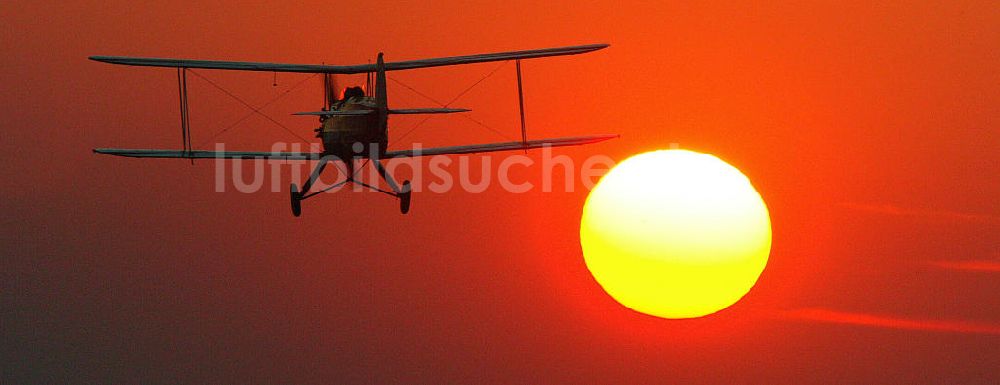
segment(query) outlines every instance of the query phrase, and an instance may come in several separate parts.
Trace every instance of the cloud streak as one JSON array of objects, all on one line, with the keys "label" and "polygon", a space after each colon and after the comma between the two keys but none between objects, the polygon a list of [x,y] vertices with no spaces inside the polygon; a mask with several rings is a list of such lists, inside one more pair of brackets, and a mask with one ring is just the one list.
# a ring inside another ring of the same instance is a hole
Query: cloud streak
[{"label": "cloud streak", "polygon": [[1000,325],[994,324],[952,320],[929,320],[900,318],[888,316],[860,313],[845,312],[819,308],[804,308],[784,312],[784,316],[788,318],[802,320],[828,323],[892,329],[960,333],[994,335],[1000,336]]},{"label": "cloud streak", "polygon": [[848,209],[895,216],[908,216],[929,219],[959,222],[992,223],[1000,223],[1000,216],[994,215],[946,210],[907,208],[889,204],[874,204],[854,203],[849,202],[839,204]]},{"label": "cloud streak", "polygon": [[1000,272],[1000,260],[990,261],[992,260],[980,260],[978,261],[931,261],[927,263],[932,266],[944,269],[951,270],[981,272]]}]

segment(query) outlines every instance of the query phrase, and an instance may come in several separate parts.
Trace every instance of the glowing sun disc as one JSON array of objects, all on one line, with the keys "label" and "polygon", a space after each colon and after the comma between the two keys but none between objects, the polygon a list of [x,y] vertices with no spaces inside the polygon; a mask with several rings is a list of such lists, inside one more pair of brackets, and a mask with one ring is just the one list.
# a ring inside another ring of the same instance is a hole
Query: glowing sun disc
[{"label": "glowing sun disc", "polygon": [[711,314],[734,304],[752,288],[766,265],[771,245],[771,229],[768,211],[763,201],[748,179],[739,170],[714,156],[685,150],[662,150],[640,154],[626,159],[605,175],[589,194],[583,210],[580,235],[586,264],[596,280],[610,296],[623,305],[639,312],[665,318],[691,318]]}]

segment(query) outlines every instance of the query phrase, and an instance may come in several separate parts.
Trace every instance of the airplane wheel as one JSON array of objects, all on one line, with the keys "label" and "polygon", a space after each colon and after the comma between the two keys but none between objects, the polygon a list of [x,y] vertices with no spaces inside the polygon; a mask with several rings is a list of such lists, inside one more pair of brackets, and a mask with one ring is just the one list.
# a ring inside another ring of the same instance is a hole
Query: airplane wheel
[{"label": "airplane wheel", "polygon": [[292,212],[295,217],[299,217],[301,214],[301,195],[298,190],[298,187],[294,183],[290,185],[290,200]]},{"label": "airplane wheel", "polygon": [[409,180],[403,182],[399,196],[400,202],[400,210],[402,214],[407,214],[410,208],[411,198],[411,193],[412,193]]}]

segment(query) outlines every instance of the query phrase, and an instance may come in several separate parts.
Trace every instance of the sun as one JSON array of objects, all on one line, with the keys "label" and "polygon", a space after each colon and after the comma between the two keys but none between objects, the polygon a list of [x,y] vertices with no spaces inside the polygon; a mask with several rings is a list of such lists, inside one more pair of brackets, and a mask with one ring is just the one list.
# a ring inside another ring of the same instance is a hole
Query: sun
[{"label": "sun", "polygon": [[714,313],[735,303],[752,288],[766,265],[771,245],[771,229],[768,211],[762,199],[746,177],[739,170],[714,156],[685,150],[661,150],[640,154],[626,159],[606,174],[590,193],[584,206],[580,233],[585,262],[596,280],[610,296],[623,305],[639,312],[665,318],[692,318]]}]

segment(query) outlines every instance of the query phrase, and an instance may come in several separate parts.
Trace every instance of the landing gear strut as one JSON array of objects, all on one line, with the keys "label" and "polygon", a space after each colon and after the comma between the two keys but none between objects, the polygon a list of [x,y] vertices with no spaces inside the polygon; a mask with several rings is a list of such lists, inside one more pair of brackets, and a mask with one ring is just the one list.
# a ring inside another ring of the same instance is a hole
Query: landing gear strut
[{"label": "landing gear strut", "polygon": [[[319,177],[322,172],[325,168],[329,160],[325,159],[321,159],[310,175],[308,180],[304,184],[300,193],[297,185],[293,183],[290,186],[290,201],[292,213],[295,217],[299,217],[301,214],[301,201],[316,194],[316,193],[306,195],[309,191],[311,187]],[[329,189],[347,182],[347,181],[344,181],[326,189]],[[348,174],[348,181],[350,176]]]},{"label": "landing gear strut", "polygon": [[381,176],[391,188],[392,192],[382,191],[396,197],[400,202],[400,212],[403,214],[407,214],[409,210],[411,202],[411,188],[409,180],[404,181],[402,187],[397,186],[395,181],[385,168],[381,161],[381,160],[376,159],[372,162]]}]

